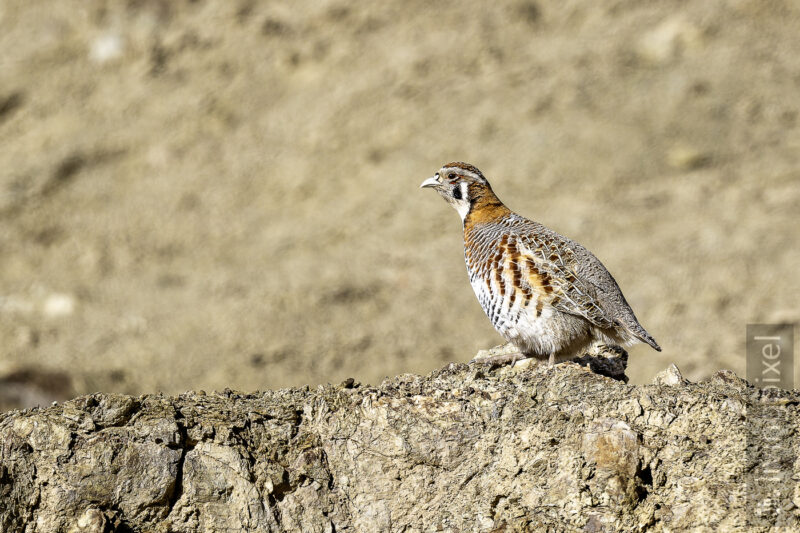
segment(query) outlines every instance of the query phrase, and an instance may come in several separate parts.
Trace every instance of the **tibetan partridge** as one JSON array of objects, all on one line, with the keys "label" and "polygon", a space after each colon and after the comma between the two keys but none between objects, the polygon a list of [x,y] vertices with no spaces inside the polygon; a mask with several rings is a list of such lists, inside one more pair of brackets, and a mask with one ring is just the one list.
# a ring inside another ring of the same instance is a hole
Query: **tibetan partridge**
[{"label": "tibetan partridge", "polygon": [[662,350],[651,335],[641,326],[614,279],[600,261],[584,247],[546,227],[510,211],[497,197],[483,174],[472,165],[458,162],[445,165],[432,177],[424,181],[420,187],[434,189],[458,212],[463,221],[465,260],[471,284],[483,309],[498,332],[518,350],[513,359],[507,356],[504,361],[530,357],[548,360],[550,364],[582,355],[590,347],[597,345],[626,346],[640,342],[646,343],[656,350]]}]

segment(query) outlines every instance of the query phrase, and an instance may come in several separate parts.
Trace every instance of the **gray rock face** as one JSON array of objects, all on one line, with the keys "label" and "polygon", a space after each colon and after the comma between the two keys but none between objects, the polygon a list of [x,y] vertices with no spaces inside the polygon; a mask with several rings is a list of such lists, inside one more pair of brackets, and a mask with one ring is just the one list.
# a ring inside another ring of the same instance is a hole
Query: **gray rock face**
[{"label": "gray rock face", "polygon": [[[174,397],[95,394],[46,408],[0,414],[0,530],[9,532],[198,531],[543,531],[692,530],[711,531],[800,527],[800,501],[797,430],[800,392],[756,390],[728,371],[697,385],[673,376],[648,386],[633,386],[595,374],[573,363],[552,366],[490,369],[453,364],[426,377],[401,375],[373,388],[352,383],[249,394],[196,392]],[[782,481],[769,484],[747,477],[769,460],[782,466]],[[774,427],[783,428],[779,446],[764,445]],[[766,493],[774,495],[768,505],[757,504]]]}]

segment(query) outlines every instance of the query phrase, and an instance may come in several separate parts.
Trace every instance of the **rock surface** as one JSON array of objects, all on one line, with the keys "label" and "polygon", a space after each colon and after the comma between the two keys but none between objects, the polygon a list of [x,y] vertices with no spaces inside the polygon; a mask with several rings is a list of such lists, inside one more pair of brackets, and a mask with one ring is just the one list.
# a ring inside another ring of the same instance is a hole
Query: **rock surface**
[{"label": "rock surface", "polygon": [[[597,375],[573,362],[552,367],[492,368],[452,364],[427,376],[401,375],[374,387],[354,383],[243,394],[227,390],[221,393],[192,392],[175,397],[95,394],[45,408],[0,414],[0,531],[52,532],[155,531],[507,531],[582,530],[721,531],[800,527],[797,434],[800,392],[757,390],[730,372],[721,372],[704,383],[689,383],[674,368],[654,385],[636,386]],[[768,486],[747,478],[769,460],[781,465],[782,481]],[[763,489],[776,496],[764,507],[752,499]],[[781,438],[768,446],[776,427]]]}]

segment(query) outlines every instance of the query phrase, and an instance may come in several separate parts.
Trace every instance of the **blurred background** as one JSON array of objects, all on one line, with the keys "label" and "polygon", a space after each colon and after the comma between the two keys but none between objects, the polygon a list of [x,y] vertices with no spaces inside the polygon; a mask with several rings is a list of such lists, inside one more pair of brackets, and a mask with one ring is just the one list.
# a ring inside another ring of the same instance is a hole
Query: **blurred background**
[{"label": "blurred background", "polygon": [[417,187],[444,163],[458,159],[477,165],[509,207],[580,242],[597,255],[614,275],[642,323],[665,349],[660,354],[643,345],[631,349],[631,382],[644,384],[673,361],[694,381],[727,367],[743,375],[746,323],[800,321],[798,222],[800,218],[800,3],[761,0],[611,1],[430,2],[83,0],[5,0],[0,5],[0,407],[7,409],[95,391],[179,393],[188,389],[259,389],[340,381],[350,376],[368,384],[404,372],[425,373],[501,342],[473,296],[464,268],[460,219],[436,194]]}]

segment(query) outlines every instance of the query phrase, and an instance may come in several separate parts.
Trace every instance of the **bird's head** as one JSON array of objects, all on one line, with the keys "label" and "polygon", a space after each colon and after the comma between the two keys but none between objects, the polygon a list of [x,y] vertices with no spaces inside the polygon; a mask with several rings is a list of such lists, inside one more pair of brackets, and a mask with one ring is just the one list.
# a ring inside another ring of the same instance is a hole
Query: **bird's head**
[{"label": "bird's head", "polygon": [[477,168],[470,164],[459,162],[445,164],[434,176],[427,179],[421,184],[421,188],[433,188],[456,210],[464,221],[478,200],[495,197],[487,180]]}]

